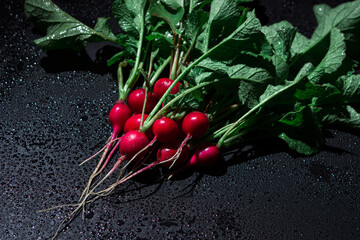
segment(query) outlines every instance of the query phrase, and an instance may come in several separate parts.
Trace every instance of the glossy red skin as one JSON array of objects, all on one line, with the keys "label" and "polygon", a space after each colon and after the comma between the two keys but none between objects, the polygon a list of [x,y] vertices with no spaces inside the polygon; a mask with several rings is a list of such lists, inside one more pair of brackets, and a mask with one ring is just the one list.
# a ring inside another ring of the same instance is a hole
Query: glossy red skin
[{"label": "glossy red skin", "polygon": [[153,133],[158,141],[162,143],[167,143],[175,140],[178,136],[180,131],[177,124],[174,120],[171,119],[166,117],[162,117],[162,118],[156,120],[153,125],[152,129]]},{"label": "glossy red skin", "polygon": [[198,138],[202,136],[206,133],[209,128],[210,124],[208,117],[204,113],[196,111],[195,111],[186,115],[182,123],[182,131],[187,134],[192,136],[192,138]]},{"label": "glossy red skin", "polygon": [[[138,130],[140,129],[141,119],[142,114],[136,114],[132,116],[126,121],[124,128],[124,133],[126,133],[132,130]],[[151,139],[153,136],[151,129],[148,129],[145,133],[148,138]],[[147,114],[144,114],[142,123],[143,122],[144,123],[148,116]]]},{"label": "glossy red skin", "polygon": [[117,135],[122,131],[127,120],[131,117],[132,113],[130,108],[129,107],[124,101],[118,100],[114,105],[110,111],[109,116],[109,120],[111,125],[113,129],[113,132],[117,134],[114,135]]},{"label": "glossy red skin", "polygon": [[[137,89],[136,89],[131,92],[128,98],[128,103],[131,109],[135,114],[140,113],[142,113],[142,110],[145,98],[145,89],[141,88]],[[145,112],[146,114],[150,113],[157,103],[157,99],[154,95],[149,92],[148,91],[147,104],[146,102]]]},{"label": "glossy red skin", "polygon": [[120,141],[119,148],[121,154],[124,155],[129,158],[133,157],[134,155],[144,148],[149,144],[149,140],[143,132],[132,130],[123,135]]},{"label": "glossy red skin", "polygon": [[219,161],[220,157],[220,151],[216,144],[209,143],[205,143],[197,148],[190,160],[189,165],[193,167],[207,167],[215,164]]},{"label": "glossy red skin", "polygon": [[[157,99],[160,99],[171,85],[174,81],[172,79],[166,78],[162,78],[155,82],[153,89],[154,94]],[[170,94],[176,94],[179,90],[181,83],[177,82],[170,92]]]},{"label": "glossy red skin", "polygon": [[157,160],[163,163],[160,165],[166,168],[170,168],[172,165],[172,168],[176,168],[184,164],[185,164],[189,154],[189,147],[186,143],[182,149],[180,155],[176,160],[174,164],[173,165],[173,161],[171,161],[163,162],[174,156],[178,149],[181,144],[181,142],[173,142],[169,143],[166,143],[161,146],[158,150],[157,155]]}]

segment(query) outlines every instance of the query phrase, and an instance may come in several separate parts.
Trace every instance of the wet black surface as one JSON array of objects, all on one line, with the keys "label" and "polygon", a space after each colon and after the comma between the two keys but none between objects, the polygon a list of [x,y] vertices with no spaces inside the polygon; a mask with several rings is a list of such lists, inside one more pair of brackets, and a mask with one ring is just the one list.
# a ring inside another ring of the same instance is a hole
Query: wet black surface
[{"label": "wet black surface", "polygon": [[[266,143],[250,146],[240,147],[237,155],[228,161],[226,171],[216,174],[201,175],[196,173],[175,181],[147,184],[139,181],[131,182],[115,194],[92,204],[84,221],[79,216],[65,228],[58,239],[360,239],[359,211],[360,141],[358,136],[338,130],[327,130],[327,145],[321,153],[311,157],[296,156],[282,148]],[[1,5],[0,30],[1,34],[0,133],[0,239],[47,239],[51,237],[59,223],[72,209],[62,208],[41,213],[35,211],[56,205],[75,202],[78,198],[95,161],[79,167],[79,162],[98,150],[111,132],[107,122],[107,111],[118,95],[113,70],[105,67],[104,59],[114,50],[112,46],[99,53],[102,45],[90,45],[83,53],[55,52],[47,54],[33,45],[31,41],[40,36],[38,31],[24,18],[22,1],[2,0]],[[321,1],[268,1],[262,0],[257,3],[259,16],[265,24],[287,19],[300,29],[302,33],[310,36],[315,24],[311,5]],[[65,10],[87,24],[92,25],[97,16],[109,16],[111,12],[111,1],[64,1],[54,1]],[[332,7],[342,1],[327,1]]]}]

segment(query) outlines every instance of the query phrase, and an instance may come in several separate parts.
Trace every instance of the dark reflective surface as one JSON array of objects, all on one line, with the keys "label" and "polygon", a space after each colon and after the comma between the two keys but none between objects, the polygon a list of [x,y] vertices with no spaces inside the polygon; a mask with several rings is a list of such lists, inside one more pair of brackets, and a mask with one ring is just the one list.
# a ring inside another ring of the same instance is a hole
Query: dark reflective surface
[{"label": "dark reflective surface", "polygon": [[[164,181],[147,175],[148,181],[137,179],[118,189],[114,194],[91,205],[83,221],[80,215],[64,229],[58,239],[287,239],[360,239],[359,209],[360,141],[358,136],[340,130],[330,130],[326,132],[327,145],[321,153],[311,157],[298,156],[286,150],[275,142],[258,142],[248,146],[241,146],[225,157],[226,162],[219,172],[209,168],[205,173],[187,173],[172,181]],[[70,213],[71,208],[61,208],[42,213],[35,212],[56,205],[76,202],[89,175],[96,163],[92,161],[79,168],[79,163],[102,147],[110,132],[107,120],[108,109],[118,97],[114,69],[105,67],[105,60],[114,51],[113,47],[94,44],[82,52],[53,52],[46,54],[32,44],[32,40],[40,36],[38,31],[24,18],[22,1],[1,1],[2,16],[0,28],[2,35],[1,53],[0,110],[0,239],[49,239],[63,218]],[[299,28],[301,32],[309,36],[316,22],[312,14],[312,4],[319,1],[261,1],[254,3],[264,24],[286,19]],[[96,17],[111,15],[111,1],[95,1],[55,1],[59,6],[87,24],[93,25]],[[332,7],[339,1],[327,1]]]}]

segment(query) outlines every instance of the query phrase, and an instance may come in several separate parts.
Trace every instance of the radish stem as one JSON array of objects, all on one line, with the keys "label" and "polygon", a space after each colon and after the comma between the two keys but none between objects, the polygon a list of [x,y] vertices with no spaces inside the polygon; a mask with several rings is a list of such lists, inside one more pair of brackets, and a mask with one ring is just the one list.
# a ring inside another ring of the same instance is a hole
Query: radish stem
[{"label": "radish stem", "polygon": [[[219,79],[216,79],[211,82],[209,82],[201,83],[191,88],[189,88],[185,90],[180,94],[167,103],[167,104],[160,109],[162,100],[165,100],[165,94],[169,93],[171,89],[169,88],[164,95],[159,101],[152,111],[151,112],[148,117],[144,122],[143,129],[142,127],[141,131],[145,131],[152,126],[156,119],[160,118],[169,107],[174,103],[185,96],[186,95],[199,88],[219,82]],[[173,87],[174,84],[170,85]]]}]

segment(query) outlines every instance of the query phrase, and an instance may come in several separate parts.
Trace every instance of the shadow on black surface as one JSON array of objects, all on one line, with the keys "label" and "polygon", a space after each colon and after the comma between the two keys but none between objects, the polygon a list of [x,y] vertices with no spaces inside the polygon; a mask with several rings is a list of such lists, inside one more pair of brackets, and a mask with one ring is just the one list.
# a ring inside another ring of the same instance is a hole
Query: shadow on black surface
[{"label": "shadow on black surface", "polygon": [[195,188],[204,176],[204,174],[203,172],[199,172],[199,174],[195,179],[195,180],[186,186],[186,187],[179,191],[180,194],[172,198],[173,199],[175,199],[183,197],[188,197],[192,196],[192,194]]},{"label": "shadow on black surface", "polygon": [[[124,188],[120,190],[114,191],[109,197],[109,201],[117,204],[131,202],[136,201],[147,198],[158,192],[161,188],[163,184],[168,179],[165,177],[163,177],[156,182],[148,182],[145,184],[132,188],[130,188],[136,184],[136,180],[133,181]],[[195,179],[186,186],[183,189],[179,190],[179,195],[172,197],[172,199],[175,199],[187,196],[191,196],[193,191],[198,184],[204,176],[204,172],[199,172]],[[150,186],[154,186],[156,183],[157,187],[152,191],[141,196],[141,190],[146,188]],[[140,190],[140,193],[129,199],[124,200],[120,200],[124,195],[134,193],[138,193]],[[188,171],[185,173],[180,175],[183,177],[181,179],[187,179],[195,173]],[[176,178],[173,182],[175,182],[180,179]],[[146,182],[143,180],[142,178],[142,182]]]},{"label": "shadow on black surface", "polygon": [[[132,186],[136,184],[136,183],[137,182],[133,181],[125,187],[126,188],[116,190],[111,194],[109,196],[109,201],[117,204],[131,202],[147,198],[159,191],[164,182],[162,178],[161,180],[160,179],[157,183],[151,182],[153,183],[144,184],[140,186],[136,186],[135,188],[131,188]],[[157,184],[156,188],[152,191],[146,194],[142,195],[136,195],[132,198],[124,200],[121,200],[123,195],[135,192],[139,192],[139,191],[155,184]]]},{"label": "shadow on black surface", "polygon": [[113,64],[111,67],[107,66],[107,61],[115,54],[122,50],[119,48],[114,46],[106,45],[98,43],[99,44],[92,44],[84,49],[80,50],[79,52],[72,50],[68,49],[60,50],[55,50],[47,51],[47,56],[41,59],[41,65],[47,73],[55,73],[69,71],[87,71],[98,74],[103,75],[107,73],[111,73],[116,80],[116,74],[117,64]]},{"label": "shadow on black surface", "polygon": [[[240,146],[236,146],[233,148],[226,149],[224,155],[227,159],[225,162],[226,167],[250,161],[257,158],[268,156],[272,154],[282,153],[286,153],[294,159],[308,157],[312,157],[310,156],[302,155],[294,150],[290,149],[286,143],[280,139],[275,138],[273,139],[268,139],[258,140],[255,142],[250,142],[242,147]],[[351,153],[344,149],[324,144],[321,150],[333,153],[340,154],[346,154]],[[336,136],[328,129],[324,129],[323,133],[325,140],[327,139],[336,138]],[[348,131],[348,133],[358,136],[360,136],[359,133],[356,133]],[[341,131],[346,131],[346,129],[341,129]]]},{"label": "shadow on black surface", "polygon": [[[127,184],[124,188],[115,190],[112,194],[109,195],[109,201],[113,203],[123,203],[135,201],[139,200],[144,199],[156,193],[161,187],[165,181],[168,181],[169,172],[162,172],[160,168],[155,168],[136,177],[132,179],[131,183]],[[170,181],[174,182],[182,180],[187,179],[193,175],[198,174],[192,182],[191,182],[181,190],[178,190],[180,194],[174,197],[174,199],[190,195],[195,188],[204,176],[205,174],[215,176],[225,175],[226,171],[226,166],[224,163],[223,158],[219,163],[214,166],[205,168],[200,171],[197,169],[190,170],[186,170],[180,173],[173,177]],[[119,196],[123,196],[130,193],[135,193],[140,191],[140,196],[139,194],[130,199],[124,200],[120,200]],[[156,188],[152,191],[141,196],[141,190],[153,185],[157,185]],[[135,185],[138,183],[142,184],[141,186]]]},{"label": "shadow on black surface", "polygon": [[[324,151],[339,154],[347,154],[351,153],[351,152],[341,148],[333,146],[327,145],[325,144],[322,149],[322,151]],[[327,139],[337,138],[336,137],[330,130],[331,129],[325,129],[323,132],[323,134],[326,142],[326,138]],[[337,130],[342,130],[340,131],[346,132],[353,135],[360,137],[360,135],[353,132],[350,132],[350,129],[343,129],[337,128]]]},{"label": "shadow on black surface", "polygon": [[295,152],[291,151],[286,144],[278,139],[264,139],[262,140],[258,140],[253,142],[249,142],[248,144],[241,146],[235,146],[231,148],[227,148],[225,151],[225,158],[227,159],[225,163],[227,167],[239,164],[250,161],[254,159],[278,153],[285,152],[295,158],[301,156]]}]

